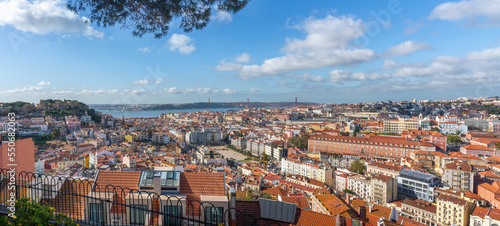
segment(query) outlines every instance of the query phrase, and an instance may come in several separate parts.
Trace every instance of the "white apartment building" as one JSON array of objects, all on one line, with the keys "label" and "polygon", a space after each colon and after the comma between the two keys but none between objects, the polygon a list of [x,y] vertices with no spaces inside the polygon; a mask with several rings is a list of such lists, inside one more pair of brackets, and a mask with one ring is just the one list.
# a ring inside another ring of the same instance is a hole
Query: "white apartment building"
[{"label": "white apartment building", "polygon": [[289,160],[286,158],[281,159],[281,171],[282,173],[299,175],[303,176],[323,182],[329,186],[333,186],[333,169],[327,167],[314,164],[312,161],[308,162],[302,162],[298,160]]},{"label": "white apartment building", "polygon": [[371,185],[371,181],[363,176],[358,174],[352,176],[348,177],[347,182],[347,189],[351,190],[352,191],[359,197],[364,200],[366,200],[371,203],[371,190],[372,192]]}]

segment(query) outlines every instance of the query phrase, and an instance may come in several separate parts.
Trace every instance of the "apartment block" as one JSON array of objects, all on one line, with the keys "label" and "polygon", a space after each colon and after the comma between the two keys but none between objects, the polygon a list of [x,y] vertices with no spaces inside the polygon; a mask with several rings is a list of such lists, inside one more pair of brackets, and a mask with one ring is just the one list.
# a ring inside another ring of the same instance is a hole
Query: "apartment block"
[{"label": "apartment block", "polygon": [[437,226],[437,206],[429,202],[417,199],[415,200],[407,199],[401,200],[401,215],[409,218],[423,224],[430,226]]},{"label": "apartment block", "polygon": [[370,179],[358,174],[349,177],[347,181],[347,189],[353,191],[355,195],[364,200],[368,200],[370,203],[371,199],[371,194],[372,192],[371,183]]},{"label": "apartment block", "polygon": [[323,182],[329,186],[333,186],[333,169],[329,167],[322,166],[310,161],[305,161],[303,162],[299,160],[295,159],[291,159],[283,158],[281,161],[281,172],[288,174],[294,174],[303,176]]},{"label": "apartment block", "polygon": [[371,198],[370,198],[373,203],[381,205],[385,205],[390,202],[398,199],[398,193],[397,189],[398,187],[396,179],[389,176],[381,175],[375,175],[370,179],[371,185]]},{"label": "apartment block", "polygon": [[398,118],[400,119],[387,119],[383,121],[384,131],[384,133],[402,133],[403,131],[414,130],[418,130],[419,128],[419,122],[417,121],[411,120],[407,120],[403,118]]},{"label": "apartment block", "polygon": [[435,151],[437,147],[425,141],[410,141],[405,138],[397,137],[389,137],[372,135],[368,135],[364,137],[351,137],[341,136],[319,135],[314,135],[309,138],[308,144],[308,151],[312,153],[318,153],[325,152],[330,153],[345,154],[372,157],[383,157],[398,158],[409,157],[412,151],[417,150]]},{"label": "apartment block", "polygon": [[472,166],[468,163],[460,160],[456,160],[449,163],[444,166],[443,179],[443,184],[451,187],[456,190],[461,191],[469,191],[473,192],[474,188],[474,177],[475,173],[472,170]]},{"label": "apartment block", "polygon": [[473,204],[463,199],[444,194],[441,194],[437,199],[437,207],[438,205],[437,214],[437,221],[439,225],[458,225],[465,226],[469,224],[470,213],[473,208]]},{"label": "apartment block", "polygon": [[405,197],[411,197],[421,199],[427,201],[434,201],[434,194],[435,187],[439,186],[441,182],[439,178],[435,175],[418,171],[406,169],[402,169],[398,178],[398,195]]}]

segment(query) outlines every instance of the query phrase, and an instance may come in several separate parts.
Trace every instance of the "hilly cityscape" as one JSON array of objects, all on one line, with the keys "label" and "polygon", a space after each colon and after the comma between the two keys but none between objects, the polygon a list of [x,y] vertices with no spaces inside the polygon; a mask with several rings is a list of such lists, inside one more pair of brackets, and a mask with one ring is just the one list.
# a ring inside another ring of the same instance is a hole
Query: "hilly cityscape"
[{"label": "hilly cityscape", "polygon": [[116,226],[486,226],[500,226],[500,29],[500,0],[379,1],[229,0],[143,0],[139,1],[81,0],[0,0],[0,225],[33,226]]}]

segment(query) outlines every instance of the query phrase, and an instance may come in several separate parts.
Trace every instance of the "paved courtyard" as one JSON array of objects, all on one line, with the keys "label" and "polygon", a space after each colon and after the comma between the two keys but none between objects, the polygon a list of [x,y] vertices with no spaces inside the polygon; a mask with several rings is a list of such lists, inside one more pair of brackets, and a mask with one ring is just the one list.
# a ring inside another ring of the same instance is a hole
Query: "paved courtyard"
[{"label": "paved courtyard", "polygon": [[212,146],[211,148],[215,151],[220,153],[221,154],[226,158],[231,159],[231,158],[237,161],[242,160],[244,160],[249,157],[244,155],[227,148],[228,147],[222,146]]}]

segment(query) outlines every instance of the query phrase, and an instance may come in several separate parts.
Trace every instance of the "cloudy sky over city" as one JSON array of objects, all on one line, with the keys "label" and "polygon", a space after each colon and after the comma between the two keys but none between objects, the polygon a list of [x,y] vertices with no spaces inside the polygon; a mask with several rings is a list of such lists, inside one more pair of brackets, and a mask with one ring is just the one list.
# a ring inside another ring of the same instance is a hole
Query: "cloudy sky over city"
[{"label": "cloudy sky over city", "polygon": [[462,96],[475,97],[500,95],[500,0],[424,1],[409,0],[355,1],[253,0],[241,11],[234,15],[220,11],[213,15],[210,23],[206,28],[188,33],[179,28],[179,20],[173,21],[167,37],[156,40],[152,34],[134,38],[131,31],[118,26],[105,28],[89,23],[85,15],[78,15],[67,9],[65,0],[1,0],[0,5],[0,103],[19,100],[33,102],[46,98],[61,99],[75,99],[90,104],[101,103],[120,104],[201,102],[209,98],[213,101],[257,101],[261,102],[290,101],[297,96],[299,100],[326,103],[338,103],[385,100],[450,99]]}]

